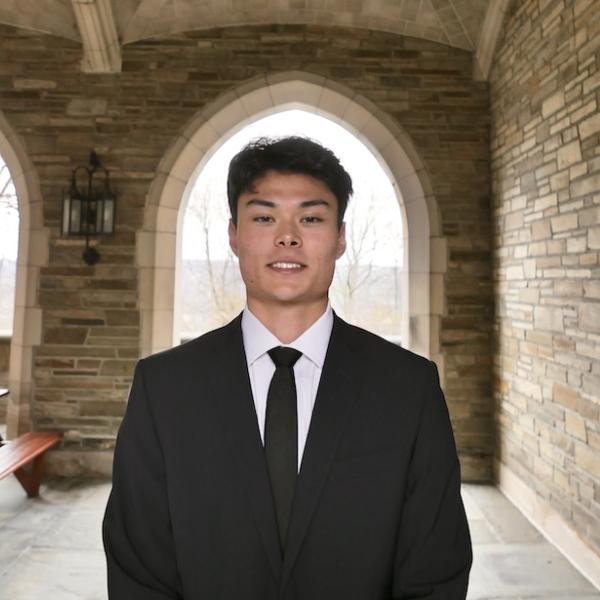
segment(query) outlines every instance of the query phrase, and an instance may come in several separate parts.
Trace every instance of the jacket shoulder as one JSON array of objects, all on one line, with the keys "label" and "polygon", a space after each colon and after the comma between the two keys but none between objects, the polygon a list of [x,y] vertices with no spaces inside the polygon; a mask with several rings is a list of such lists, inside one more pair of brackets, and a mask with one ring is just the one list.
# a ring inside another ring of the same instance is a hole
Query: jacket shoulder
[{"label": "jacket shoulder", "polygon": [[151,370],[155,368],[161,369],[165,367],[177,365],[181,366],[185,366],[191,363],[197,367],[203,359],[213,356],[232,335],[240,327],[239,322],[239,316],[234,320],[224,326],[206,333],[198,337],[171,348],[156,353],[143,358],[138,362],[146,369]]},{"label": "jacket shoulder", "polygon": [[355,351],[360,354],[369,362],[377,362],[385,367],[404,368],[420,371],[431,369],[432,361],[425,357],[386,339],[379,335],[344,321],[338,318],[348,342]]}]

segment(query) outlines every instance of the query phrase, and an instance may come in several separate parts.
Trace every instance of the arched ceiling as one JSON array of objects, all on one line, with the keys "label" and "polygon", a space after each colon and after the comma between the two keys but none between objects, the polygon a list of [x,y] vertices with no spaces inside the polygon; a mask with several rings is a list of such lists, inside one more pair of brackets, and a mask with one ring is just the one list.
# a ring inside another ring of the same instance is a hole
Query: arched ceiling
[{"label": "arched ceiling", "polygon": [[[126,43],[161,33],[216,26],[271,22],[340,25],[382,30],[425,38],[468,50],[475,50],[488,3],[487,0],[210,0],[204,3],[193,0],[133,0],[123,3],[114,0],[113,5],[123,41]],[[135,11],[130,10],[137,4]]]},{"label": "arched ceiling", "polygon": [[81,40],[70,0],[0,0],[0,23],[34,30],[74,40]]},{"label": "arched ceiling", "polygon": [[[110,0],[120,40],[125,44],[157,35],[201,28],[271,22],[282,23],[302,23],[350,26],[386,31],[423,38],[471,51],[476,49],[489,0],[202,0]],[[40,31],[75,40],[81,39],[70,0],[2,0],[0,8],[0,22]],[[79,3],[94,3],[88,0]]]},{"label": "arched ceiling", "polygon": [[[226,26],[272,23],[298,23],[357,27],[396,33],[434,41],[475,53],[488,42],[491,21],[497,26],[510,0],[0,0],[0,23],[39,31],[82,42],[87,52],[97,52],[102,45],[121,45],[156,36],[190,30]],[[100,41],[96,36],[101,28],[108,32],[100,31],[104,38]],[[113,56],[113,66],[121,63]]]}]

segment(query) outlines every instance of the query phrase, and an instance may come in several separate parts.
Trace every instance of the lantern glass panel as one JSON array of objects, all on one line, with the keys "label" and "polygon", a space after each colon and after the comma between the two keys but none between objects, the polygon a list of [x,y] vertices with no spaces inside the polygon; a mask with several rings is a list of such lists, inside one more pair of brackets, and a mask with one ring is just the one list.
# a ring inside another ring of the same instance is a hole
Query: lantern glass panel
[{"label": "lantern glass panel", "polygon": [[73,234],[77,234],[81,233],[82,229],[81,225],[82,213],[82,203],[81,199],[77,198],[71,198],[70,205],[70,229],[69,233]]},{"label": "lantern glass panel", "polygon": [[96,234],[100,234],[104,233],[103,228],[104,200],[101,196],[95,203],[95,217],[94,230]]},{"label": "lantern glass panel", "polygon": [[109,196],[105,196],[103,203],[103,221],[102,232],[108,234],[114,233],[115,202],[114,198]]},{"label": "lantern glass panel", "polygon": [[62,227],[62,235],[68,235],[70,231],[70,213],[71,197],[69,192],[64,193],[63,202]]},{"label": "lantern glass panel", "polygon": [[85,206],[85,217],[84,221],[86,229],[85,232],[89,234],[89,235],[93,235],[97,233],[96,224],[96,217],[98,209],[98,204],[95,200],[91,200],[87,199]]}]

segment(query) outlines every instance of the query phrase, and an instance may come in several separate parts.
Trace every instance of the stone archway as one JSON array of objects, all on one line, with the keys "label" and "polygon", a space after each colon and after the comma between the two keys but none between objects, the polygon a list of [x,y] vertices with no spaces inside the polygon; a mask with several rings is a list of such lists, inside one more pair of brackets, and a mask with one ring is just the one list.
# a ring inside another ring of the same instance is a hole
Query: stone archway
[{"label": "stone archway", "polygon": [[401,201],[407,258],[407,279],[404,283],[409,290],[406,329],[403,334],[407,347],[436,361],[444,375],[439,339],[440,321],[444,308],[444,275],[446,268],[446,241],[441,235],[440,219],[427,172],[409,137],[397,123],[372,103],[348,88],[322,77],[302,72],[286,72],[257,78],[220,97],[197,115],[180,134],[159,165],[159,172],[150,188],[143,229],[138,233],[137,254],[140,280],[141,352],[146,355],[172,346],[175,340],[177,272],[176,266],[180,250],[180,241],[177,236],[179,220],[193,181],[221,142],[253,120],[281,110],[300,108],[311,111],[339,123],[359,138],[378,158],[393,184]]},{"label": "stone archway", "polygon": [[49,235],[43,224],[42,198],[37,174],[20,140],[0,112],[0,152],[11,174],[17,197],[20,218],[15,297],[14,325],[11,343],[9,373],[9,386],[10,392],[7,409],[7,436],[11,438],[31,429],[31,403],[33,387],[33,349],[41,343],[41,309],[38,305],[37,295],[40,267],[46,265],[48,260]]}]

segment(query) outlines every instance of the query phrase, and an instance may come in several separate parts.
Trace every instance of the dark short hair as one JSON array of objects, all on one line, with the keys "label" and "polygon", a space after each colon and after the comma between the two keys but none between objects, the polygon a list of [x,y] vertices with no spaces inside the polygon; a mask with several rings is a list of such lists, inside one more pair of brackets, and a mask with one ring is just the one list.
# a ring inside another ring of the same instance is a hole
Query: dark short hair
[{"label": "dark short hair", "polygon": [[296,136],[279,138],[262,137],[248,143],[230,162],[227,184],[228,201],[233,222],[237,224],[237,212],[239,196],[250,189],[255,180],[270,170],[285,173],[296,173],[309,175],[325,184],[336,197],[338,212],[338,227],[341,227],[348,202],[353,191],[351,177],[340,163],[338,158],[331,150],[308,138]]}]

